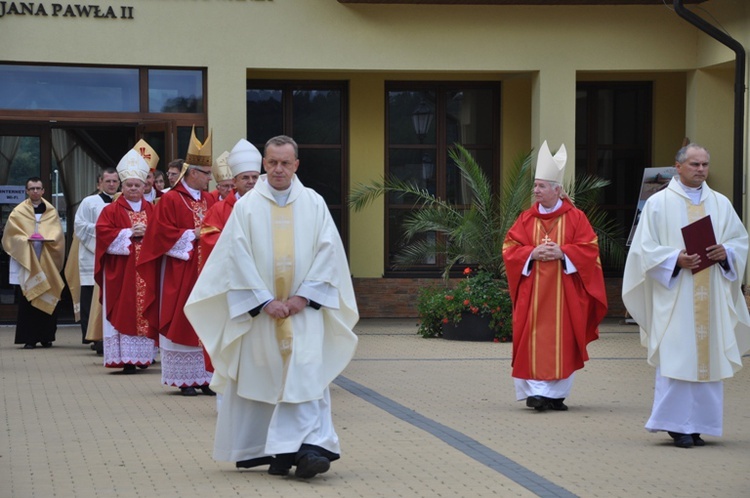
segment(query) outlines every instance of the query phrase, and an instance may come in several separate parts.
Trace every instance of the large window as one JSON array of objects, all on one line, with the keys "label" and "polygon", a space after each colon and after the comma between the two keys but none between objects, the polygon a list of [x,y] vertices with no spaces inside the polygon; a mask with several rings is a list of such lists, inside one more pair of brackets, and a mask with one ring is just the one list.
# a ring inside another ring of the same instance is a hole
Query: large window
[{"label": "large window", "polygon": [[197,70],[148,69],[148,78],[149,113],[199,113],[204,112],[204,92],[203,71]]},{"label": "large window", "polygon": [[348,247],[348,211],[345,204],[348,181],[347,125],[346,120],[347,85],[343,82],[309,82],[250,80],[247,89],[247,137],[261,152],[268,138],[282,134],[290,136],[298,143],[300,164],[297,174],[302,183],[318,192],[325,200],[344,242]]},{"label": "large window", "polygon": [[[456,142],[468,148],[495,186],[499,177],[499,83],[439,83],[389,82],[386,87],[387,141],[386,176],[411,182],[448,201],[461,205],[471,203],[470,192],[463,180],[458,169],[447,154]],[[433,257],[412,268],[393,269],[394,258],[404,245],[402,223],[414,207],[413,200],[395,194],[388,197],[386,207],[387,238],[386,243],[386,274],[393,275],[433,274],[440,271],[444,263]]]},{"label": "large window", "polygon": [[577,84],[576,113],[576,174],[588,173],[610,180],[612,184],[602,192],[601,207],[615,219],[625,235],[629,232],[636,209],[644,167],[651,167],[652,103],[652,86],[650,82],[582,82]]},{"label": "large window", "polygon": [[205,113],[205,71],[201,69],[191,69],[81,66],[0,64],[0,109],[24,111],[38,110],[84,112],[135,113]]},{"label": "large window", "polygon": [[0,65],[0,109],[37,110],[135,112],[139,111],[139,72],[137,68],[114,68],[92,67],[15,65]]}]

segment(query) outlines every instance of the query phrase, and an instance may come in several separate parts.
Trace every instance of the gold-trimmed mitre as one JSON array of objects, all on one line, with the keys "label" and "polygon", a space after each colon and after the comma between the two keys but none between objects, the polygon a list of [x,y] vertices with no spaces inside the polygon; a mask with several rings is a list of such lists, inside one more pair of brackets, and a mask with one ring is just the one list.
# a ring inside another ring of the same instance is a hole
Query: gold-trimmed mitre
[{"label": "gold-trimmed mitre", "polygon": [[538,155],[535,175],[535,179],[539,180],[555,182],[562,185],[563,183],[564,172],[567,160],[566,147],[562,144],[556,154],[553,157],[545,139],[540,149]]},{"label": "gold-trimmed mitre", "polygon": [[132,149],[140,154],[147,163],[151,171],[155,170],[157,166],[159,161],[159,157],[155,150],[143,139],[140,139],[135,145]]},{"label": "gold-trimmed mitre", "polygon": [[234,176],[228,164],[228,158],[230,154],[228,151],[224,151],[223,153],[216,158],[216,160],[212,166],[212,172],[214,180],[217,183],[227,180],[232,180]]},{"label": "gold-trimmed mitre", "polygon": [[195,127],[193,126],[189,145],[186,156],[185,161],[188,165],[211,167],[212,165],[212,152],[211,133],[210,130],[208,136],[202,145],[195,135]]},{"label": "gold-trimmed mitre", "polygon": [[143,157],[135,150],[131,149],[121,159],[116,168],[119,177],[121,182],[124,182],[125,180],[134,178],[140,180],[145,183],[150,170],[149,165]]}]

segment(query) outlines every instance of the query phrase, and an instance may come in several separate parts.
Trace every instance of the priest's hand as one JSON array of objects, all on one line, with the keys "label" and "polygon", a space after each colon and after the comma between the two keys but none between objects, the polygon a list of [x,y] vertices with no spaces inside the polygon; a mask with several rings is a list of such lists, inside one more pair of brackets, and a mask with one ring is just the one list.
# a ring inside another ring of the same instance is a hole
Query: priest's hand
[{"label": "priest's hand", "polygon": [[285,302],[288,308],[289,312],[289,316],[295,315],[305,309],[308,303],[307,299],[297,295],[291,297]]},{"label": "priest's hand", "polygon": [[727,254],[726,250],[723,245],[719,244],[707,247],[707,255],[709,259],[713,261],[717,261],[721,262],[727,260]]},{"label": "priest's hand", "polygon": [[553,242],[546,243],[543,243],[538,246],[532,251],[531,258],[540,261],[550,261],[562,259],[563,255],[562,251],[557,243]]},{"label": "priest's hand", "polygon": [[285,318],[289,316],[289,310],[287,304],[281,301],[277,300],[271,300],[263,309],[264,312],[268,314],[272,317],[278,319]]},{"label": "priest's hand", "polygon": [[682,250],[679,254],[677,260],[677,266],[684,269],[691,269],[697,268],[700,262],[700,256],[697,254],[688,255],[686,251]]},{"label": "priest's hand", "polygon": [[140,238],[144,236],[145,234],[146,229],[146,225],[143,223],[137,223],[132,226],[132,236],[135,238]]}]

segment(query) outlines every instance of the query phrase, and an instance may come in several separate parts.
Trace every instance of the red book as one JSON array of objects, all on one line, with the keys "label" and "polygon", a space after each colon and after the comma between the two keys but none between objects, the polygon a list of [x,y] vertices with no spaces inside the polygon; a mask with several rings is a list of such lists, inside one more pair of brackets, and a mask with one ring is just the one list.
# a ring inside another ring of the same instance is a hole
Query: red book
[{"label": "red book", "polygon": [[710,214],[682,228],[682,232],[686,250],[688,255],[697,254],[700,256],[700,262],[698,267],[692,270],[693,275],[694,274],[718,262],[709,259],[707,255],[707,248],[716,244],[716,240],[711,221]]}]

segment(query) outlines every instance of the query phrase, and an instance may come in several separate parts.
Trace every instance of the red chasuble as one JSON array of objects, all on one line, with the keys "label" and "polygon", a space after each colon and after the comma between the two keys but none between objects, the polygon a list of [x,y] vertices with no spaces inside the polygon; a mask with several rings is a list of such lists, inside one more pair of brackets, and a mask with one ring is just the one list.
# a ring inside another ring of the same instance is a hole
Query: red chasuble
[{"label": "red chasuble", "polygon": [[[568,378],[575,370],[582,368],[588,357],[586,347],[588,343],[598,338],[598,325],[607,312],[606,294],[600,259],[597,237],[584,213],[573,206],[569,199],[564,199],[562,207],[553,213],[541,214],[536,204],[521,214],[509,231],[504,242],[503,254],[513,307],[513,377],[522,379],[553,380]],[[547,238],[557,243],[576,268],[576,272],[569,275],[563,272],[563,261],[533,261],[530,276],[523,276],[522,271],[533,249]]]},{"label": "red chasuble", "polygon": [[237,200],[234,189],[232,189],[228,196],[223,200],[216,203],[209,209],[203,221],[203,225],[201,231],[200,244],[203,257],[203,265],[208,258],[224,228]]},{"label": "red chasuble", "polygon": [[[201,191],[201,200],[195,201],[183,185],[181,182],[162,196],[156,206],[150,224],[143,241],[144,246],[138,265],[148,267],[143,273],[152,277],[146,280],[145,302],[148,317],[159,317],[150,327],[177,344],[196,347],[200,344],[193,328],[185,316],[183,308],[198,277],[199,269],[203,263],[203,257],[197,240],[193,240],[193,248],[187,261],[168,256],[162,258],[175,244],[185,231],[192,230],[201,226],[205,213],[212,204],[207,193]],[[158,341],[158,335],[152,339]]]},{"label": "red chasuble", "polygon": [[207,194],[210,199],[209,200],[210,203],[214,204],[223,200],[223,199],[220,198],[220,193],[218,189],[213,190],[207,193]]},{"label": "red chasuble", "polygon": [[134,212],[123,196],[119,197],[103,209],[96,223],[95,281],[106,293],[106,306],[105,315],[109,321],[121,334],[135,336],[150,336],[148,319],[146,314],[144,297],[145,289],[145,280],[141,274],[142,268],[136,268],[143,246],[141,239],[131,239],[130,252],[128,256],[107,254],[107,250],[123,228],[130,228],[136,223],[147,223],[152,216],[153,208],[150,202],[143,200],[141,212]]}]

